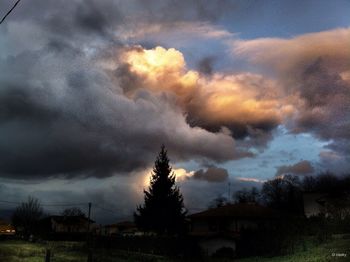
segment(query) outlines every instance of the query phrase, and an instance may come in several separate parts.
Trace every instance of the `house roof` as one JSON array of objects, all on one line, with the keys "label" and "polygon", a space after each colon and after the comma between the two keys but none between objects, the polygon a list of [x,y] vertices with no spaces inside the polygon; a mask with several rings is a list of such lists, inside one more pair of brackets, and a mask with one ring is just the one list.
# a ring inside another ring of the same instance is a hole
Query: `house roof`
[{"label": "house roof", "polygon": [[123,222],[119,222],[115,224],[106,225],[105,227],[108,228],[132,228],[136,227],[136,224],[134,222],[130,221],[121,221]]},{"label": "house roof", "polygon": [[1,224],[0,227],[0,232],[10,229],[13,230],[11,229],[15,229],[12,225],[8,224]]},{"label": "house roof", "polygon": [[307,192],[303,192],[304,198],[309,198],[311,197],[314,201],[318,202],[318,203],[322,201],[323,203],[328,202],[336,201],[337,200],[350,201],[350,193],[348,192],[342,192],[342,191],[330,193],[325,192],[309,191]]},{"label": "house roof", "polygon": [[229,204],[221,207],[209,209],[201,212],[190,215],[189,218],[193,219],[200,218],[217,218],[221,217],[240,218],[262,219],[265,218],[277,218],[281,215],[278,212],[267,207],[264,207],[257,204],[245,203],[240,203],[238,204]]},{"label": "house roof", "polygon": [[0,225],[7,225],[10,224],[6,221],[2,219],[0,219]]},{"label": "house roof", "polygon": [[108,224],[110,225],[106,225],[103,227],[108,228],[117,228],[118,227],[117,224]]},{"label": "house roof", "polygon": [[119,226],[126,227],[136,227],[136,224],[134,222],[130,221],[121,221],[123,222],[119,222],[115,225]]}]

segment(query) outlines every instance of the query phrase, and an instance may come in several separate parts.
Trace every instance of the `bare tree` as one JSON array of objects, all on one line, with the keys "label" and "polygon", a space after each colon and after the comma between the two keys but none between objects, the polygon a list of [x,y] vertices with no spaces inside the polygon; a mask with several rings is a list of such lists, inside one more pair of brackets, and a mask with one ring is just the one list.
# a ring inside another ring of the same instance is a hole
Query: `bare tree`
[{"label": "bare tree", "polygon": [[211,208],[216,208],[224,206],[228,204],[229,202],[227,198],[222,196],[217,196],[216,198],[211,201],[208,207]]},{"label": "bare tree", "polygon": [[234,194],[234,198],[235,198],[237,203],[257,203],[259,200],[260,194],[259,190],[255,187],[253,187],[249,190],[243,187],[243,189],[238,191]]},{"label": "bare tree", "polygon": [[26,202],[22,202],[16,209],[12,217],[12,222],[13,224],[16,228],[17,232],[21,232],[24,236],[28,236],[32,234],[36,234],[38,229],[39,221],[42,218],[43,214],[43,210],[42,208],[39,200],[30,196],[29,196],[27,201]]},{"label": "bare tree", "polygon": [[262,200],[268,205],[274,208],[290,212],[297,213],[302,213],[303,211],[301,183],[298,177],[290,175],[286,175],[283,177],[277,177],[264,183],[261,192]]},{"label": "bare tree", "polygon": [[62,211],[61,214],[61,215],[66,216],[81,216],[85,217],[85,215],[83,211],[79,208],[74,207],[72,208],[68,208]]}]

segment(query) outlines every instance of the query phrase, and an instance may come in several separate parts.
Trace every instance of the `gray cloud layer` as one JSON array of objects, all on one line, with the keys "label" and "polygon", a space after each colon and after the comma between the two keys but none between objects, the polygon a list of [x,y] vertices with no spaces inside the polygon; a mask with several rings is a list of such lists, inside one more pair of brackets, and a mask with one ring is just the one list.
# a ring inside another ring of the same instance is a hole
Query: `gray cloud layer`
[{"label": "gray cloud layer", "polygon": [[234,140],[228,135],[223,133],[211,133],[200,128],[189,126],[183,113],[176,107],[172,97],[165,94],[154,94],[144,90],[136,93],[132,100],[124,96],[119,86],[112,81],[98,63],[100,57],[107,54],[101,52],[109,48],[116,50],[121,46],[118,36],[113,35],[112,31],[123,23],[124,18],[117,3],[110,1],[73,1],[68,4],[64,1],[38,1],[39,9],[27,2],[23,2],[16,12],[0,31],[2,38],[0,42],[1,53],[0,58],[0,142],[0,175],[11,179],[26,178],[43,178],[49,176],[90,176],[105,177],[117,173],[122,173],[150,166],[162,142],[167,146],[173,160],[187,160],[191,159],[204,160],[225,161],[235,158]]}]

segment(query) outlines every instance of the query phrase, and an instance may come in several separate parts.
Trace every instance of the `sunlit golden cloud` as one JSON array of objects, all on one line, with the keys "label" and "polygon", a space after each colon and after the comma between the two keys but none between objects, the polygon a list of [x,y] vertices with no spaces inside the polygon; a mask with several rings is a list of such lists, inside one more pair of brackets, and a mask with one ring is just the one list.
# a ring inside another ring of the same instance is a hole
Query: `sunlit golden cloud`
[{"label": "sunlit golden cloud", "polygon": [[[194,171],[187,171],[186,169],[182,168],[178,168],[175,167],[172,169],[172,173],[175,174],[175,178],[177,182],[183,181],[187,181],[186,180],[194,175]],[[152,173],[152,168],[148,168],[140,173],[139,176],[143,178],[139,179],[143,182],[140,184],[144,187],[142,188],[148,188],[150,185],[150,180]]]},{"label": "sunlit golden cloud", "polygon": [[215,39],[226,39],[234,36],[234,34],[217,25],[214,25],[208,22],[190,21],[183,21],[171,22],[167,23],[163,21],[162,23],[150,23],[146,24],[142,23],[132,23],[122,28],[119,28],[116,33],[125,41],[131,40],[135,41],[147,38],[158,40],[165,38],[170,38],[177,37],[177,42],[184,42],[190,38]]},{"label": "sunlit golden cloud", "polygon": [[236,180],[246,182],[250,182],[263,183],[267,181],[268,180],[263,180],[255,178],[245,177],[237,177]]},{"label": "sunlit golden cloud", "polygon": [[126,52],[123,57],[130,66],[130,71],[138,76],[143,78],[144,82],[143,81],[144,86],[152,90],[165,90],[172,91],[181,97],[186,96],[190,93],[196,85],[199,78],[198,72],[190,70],[186,70],[186,66],[184,58],[181,52],[178,51],[173,48],[167,49],[161,47],[157,47],[154,49],[146,50],[138,48]]},{"label": "sunlit golden cloud", "polygon": [[152,91],[165,91],[170,92],[176,95],[178,103],[188,117],[195,125],[218,128],[225,126],[240,125],[244,127],[250,126],[256,128],[274,127],[281,122],[283,114],[289,114],[293,113],[293,107],[280,99],[282,95],[276,87],[276,83],[272,80],[260,75],[250,73],[228,74],[216,73],[211,76],[203,76],[198,71],[188,69],[183,54],[179,51],[172,48],[168,49],[159,46],[155,48],[147,50],[140,47],[132,48],[127,50],[122,54],[121,58],[129,67],[129,73],[138,78],[139,82],[138,87],[130,90],[129,86],[125,89],[130,96],[138,88],[145,88]]}]

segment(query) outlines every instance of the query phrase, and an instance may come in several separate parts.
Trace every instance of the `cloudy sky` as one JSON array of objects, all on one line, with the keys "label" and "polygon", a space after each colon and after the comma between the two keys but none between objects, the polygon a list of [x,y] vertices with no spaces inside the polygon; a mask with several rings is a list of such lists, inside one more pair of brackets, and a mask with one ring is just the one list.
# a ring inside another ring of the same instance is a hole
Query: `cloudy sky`
[{"label": "cloudy sky", "polygon": [[[304,176],[329,170],[340,175],[350,170],[350,4],[347,0],[274,1],[240,0],[203,1],[199,0],[182,1],[160,0],[97,1],[23,0],[0,27],[0,196],[4,201],[19,202],[31,195],[40,198],[44,204],[54,203],[79,204],[93,202],[93,215],[100,223],[131,217],[136,205],[142,202],[142,189],[147,187],[149,174],[161,144],[165,144],[187,207],[192,212],[204,208],[218,195],[227,195],[229,182],[231,192],[243,187],[260,185],[267,179],[287,173]],[[0,16],[4,15],[14,4],[14,0],[0,1]],[[58,213],[62,207],[47,207],[47,212]],[[13,206],[1,203],[0,210],[10,210]]]}]

